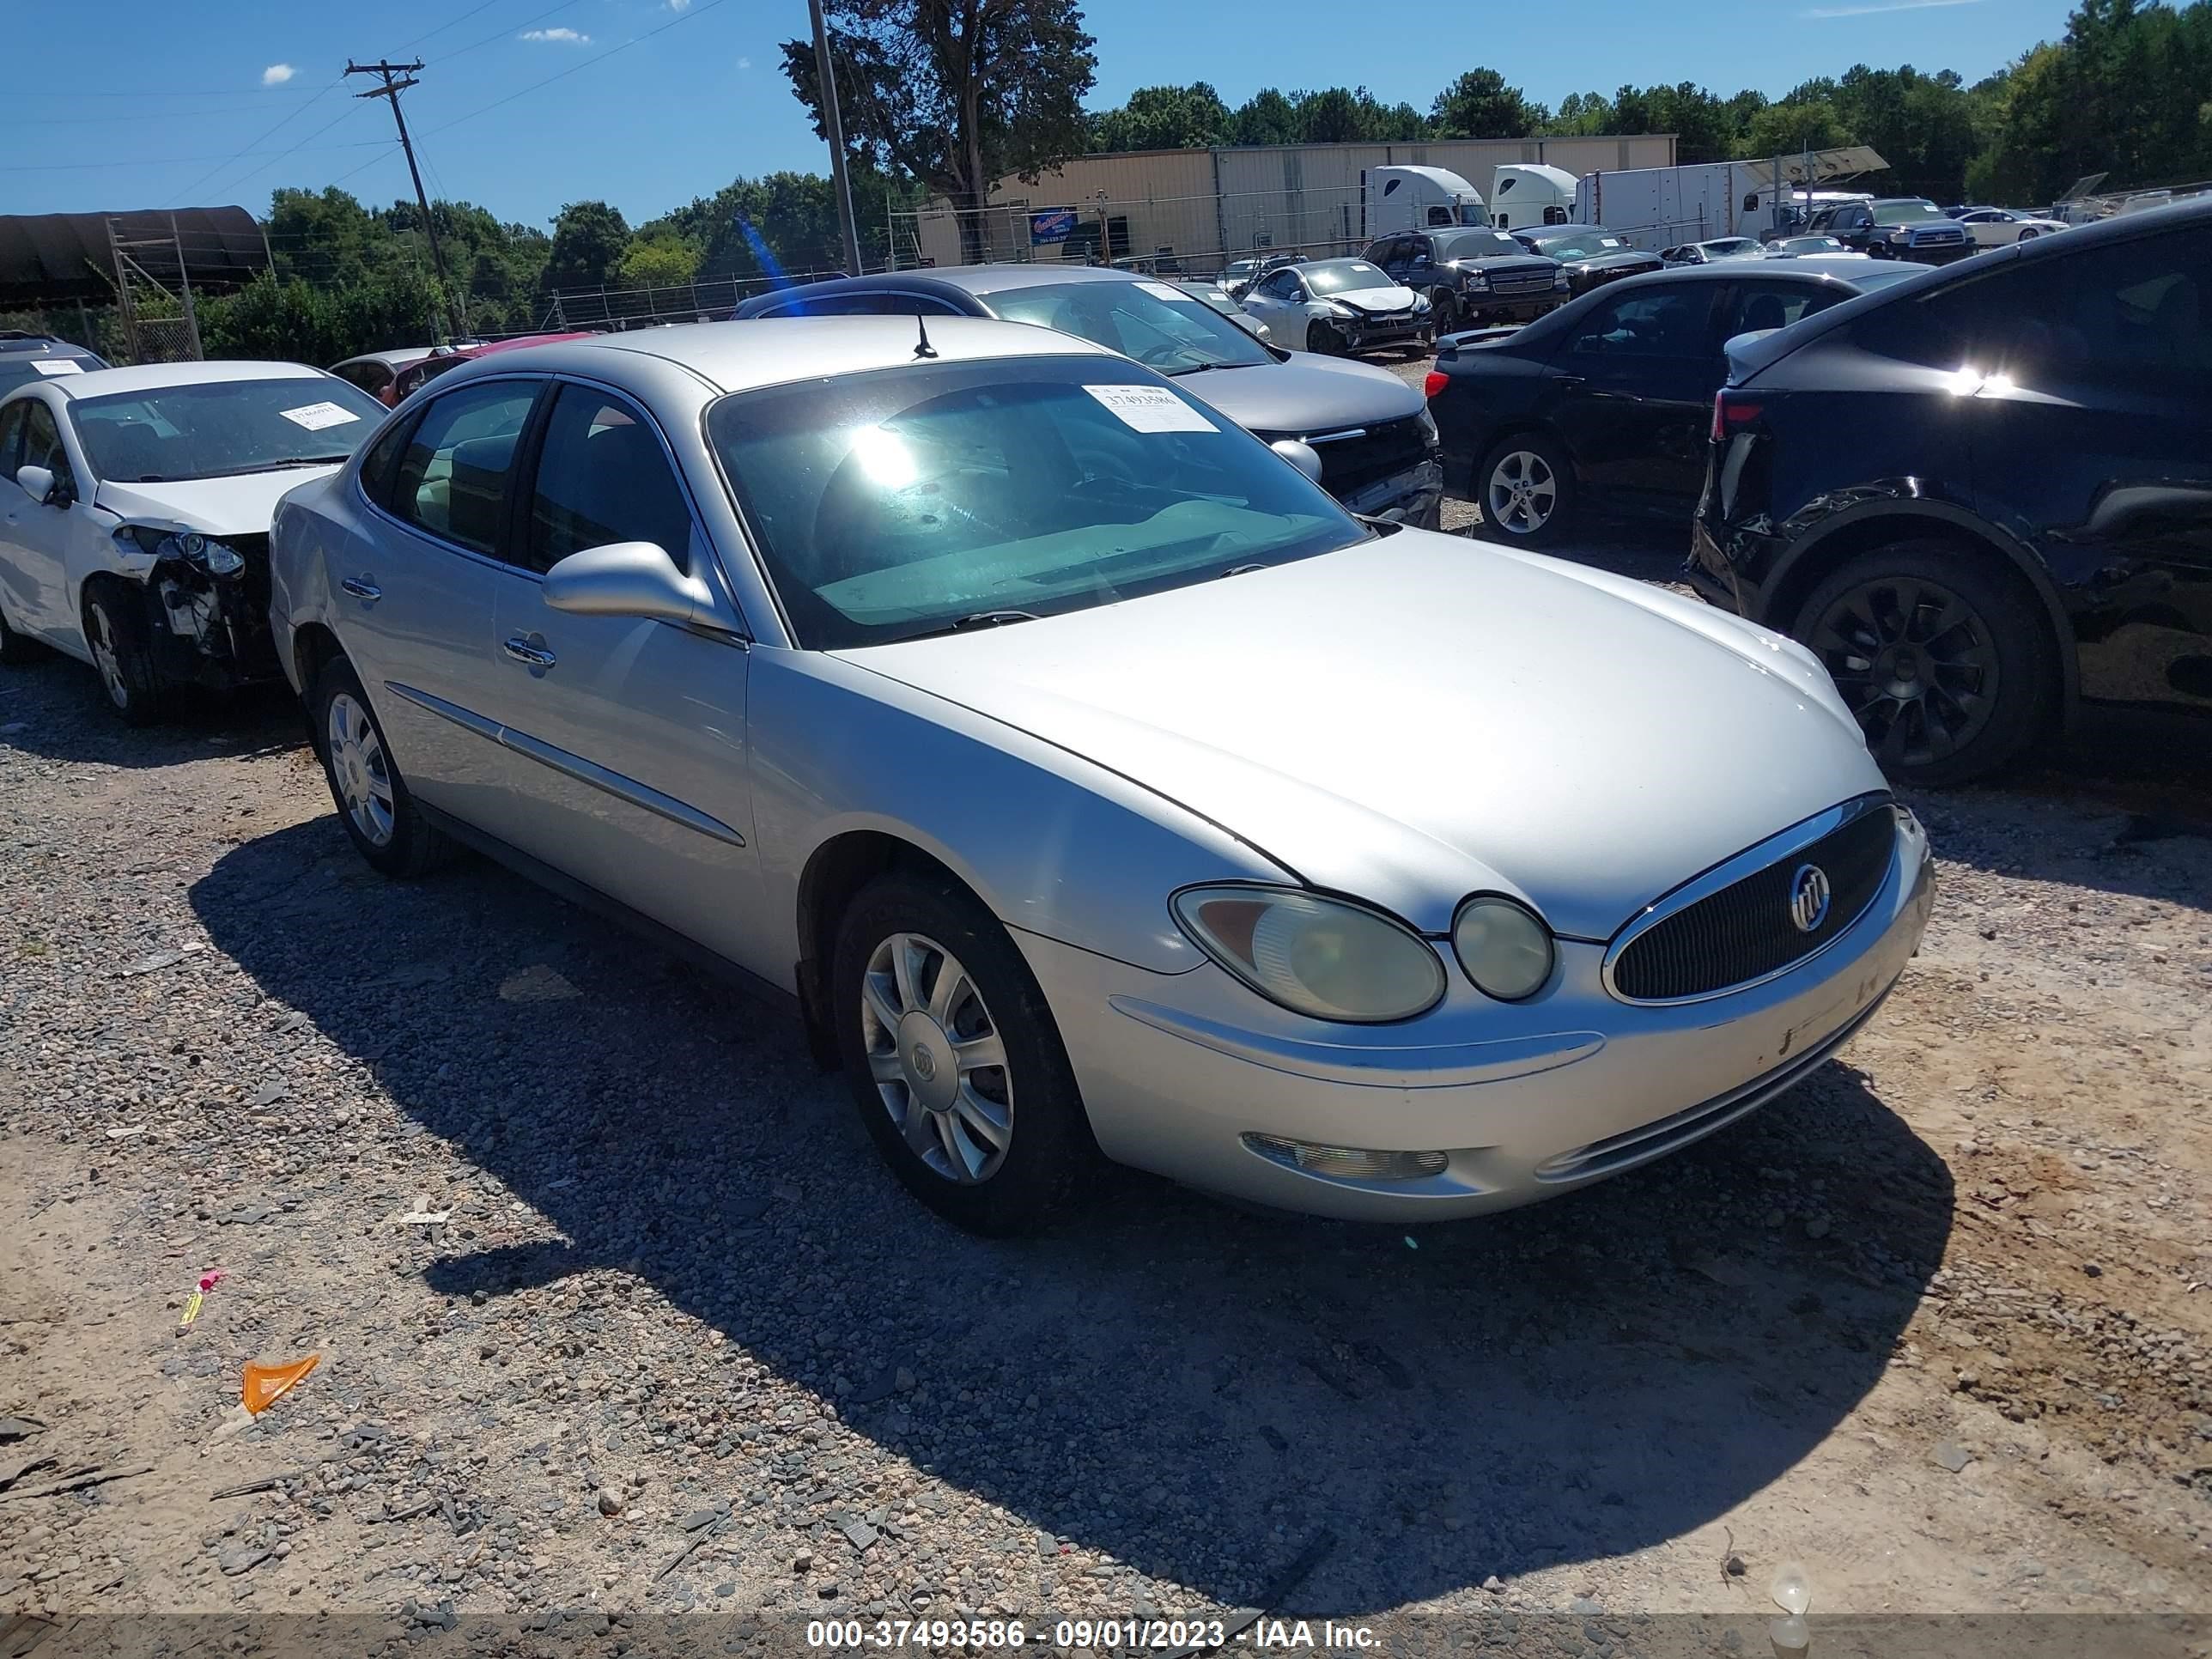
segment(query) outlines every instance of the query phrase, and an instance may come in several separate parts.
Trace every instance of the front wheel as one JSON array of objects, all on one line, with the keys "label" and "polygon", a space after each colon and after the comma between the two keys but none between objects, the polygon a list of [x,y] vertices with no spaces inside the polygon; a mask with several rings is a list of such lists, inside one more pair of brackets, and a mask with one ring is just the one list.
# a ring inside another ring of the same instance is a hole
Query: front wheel
[{"label": "front wheel", "polygon": [[1306,335],[1305,349],[1310,352],[1323,355],[1343,355],[1346,349],[1344,338],[1339,331],[1325,321],[1310,322]]},{"label": "front wheel", "polygon": [[1865,734],[1869,750],[1892,780],[1913,786],[1948,786],[1989,775],[2015,758],[2043,728],[2057,699],[2057,670],[2033,599],[2014,581],[1972,554],[1943,542],[1917,539],[1875,549],[1848,561],[1812,591],[1790,630],[1820,658]]},{"label": "front wheel", "polygon": [[1475,489],[1486,527],[1494,539],[1527,545],[1546,545],[1556,540],[1565,530],[1573,502],[1574,482],[1570,465],[1558,445],[1551,438],[1524,433],[1504,440],[1492,449],[1480,465]]},{"label": "front wheel", "polygon": [[1036,1231],[1066,1205],[1097,1153],[1071,1066],[1040,988],[1003,927],[973,898],[945,879],[895,872],[877,879],[855,897],[841,921],[833,960],[832,1003],[840,1056],[866,1129],[904,1187],[939,1215],[971,1231],[998,1236]]},{"label": "front wheel", "polygon": [[158,678],[147,640],[144,623],[120,595],[104,587],[86,596],[83,626],[87,642],[112,708],[128,726],[141,727],[152,725],[161,717]]},{"label": "front wheel", "polygon": [[1440,337],[1461,327],[1459,302],[1456,295],[1449,289],[1437,289],[1431,293],[1431,325],[1433,337]]}]

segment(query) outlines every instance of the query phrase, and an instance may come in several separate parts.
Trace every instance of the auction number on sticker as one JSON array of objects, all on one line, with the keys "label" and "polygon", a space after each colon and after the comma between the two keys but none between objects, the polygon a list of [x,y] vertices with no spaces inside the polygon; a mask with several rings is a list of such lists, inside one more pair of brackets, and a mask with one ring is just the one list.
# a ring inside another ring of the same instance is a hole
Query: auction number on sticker
[{"label": "auction number on sticker", "polygon": [[1019,1620],[900,1620],[868,1621],[848,1620],[811,1621],[806,1627],[806,1640],[810,1648],[839,1650],[977,1648],[984,1650],[1024,1647],[1028,1638],[1024,1625]]}]

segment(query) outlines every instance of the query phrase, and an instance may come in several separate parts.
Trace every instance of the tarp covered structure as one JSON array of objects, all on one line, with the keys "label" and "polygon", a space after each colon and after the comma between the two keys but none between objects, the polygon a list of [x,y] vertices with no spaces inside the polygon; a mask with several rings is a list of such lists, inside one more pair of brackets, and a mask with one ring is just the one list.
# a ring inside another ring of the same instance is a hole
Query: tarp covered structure
[{"label": "tarp covered structure", "polygon": [[109,238],[110,223],[140,270],[166,285],[176,285],[180,246],[185,270],[194,288],[223,291],[241,286],[269,265],[267,246],[260,228],[246,208],[228,207],[120,212],[0,216],[0,307],[28,307],[113,299],[114,271]]}]

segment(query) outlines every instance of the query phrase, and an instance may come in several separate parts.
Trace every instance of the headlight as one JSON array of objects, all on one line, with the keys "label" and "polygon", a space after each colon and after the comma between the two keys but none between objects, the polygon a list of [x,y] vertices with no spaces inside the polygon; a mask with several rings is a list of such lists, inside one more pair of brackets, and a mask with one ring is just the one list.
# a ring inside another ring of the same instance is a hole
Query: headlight
[{"label": "headlight", "polygon": [[1499,1000],[1519,1001],[1536,994],[1550,978],[1555,961],[1553,938],[1547,926],[1522,903],[1498,896],[1479,896],[1465,902],[1455,919],[1452,935],[1455,953],[1471,981],[1486,994]]},{"label": "headlight", "polygon": [[1474,271],[1467,274],[1463,286],[1471,290],[1486,290],[1490,285],[1487,274],[1481,271]]},{"label": "headlight", "polygon": [[1360,315],[1356,308],[1342,302],[1332,301],[1326,303],[1328,315],[1341,319],[1355,319]]},{"label": "headlight", "polygon": [[137,551],[159,558],[180,558],[215,575],[229,576],[244,569],[245,558],[229,546],[196,532],[181,532],[153,526],[124,524],[113,532],[114,538],[126,552]]},{"label": "headlight", "polygon": [[1431,309],[1431,303],[1426,295],[1416,294],[1412,309],[1417,313],[1426,313]]},{"label": "headlight", "polygon": [[1412,1018],[1431,1008],[1444,994],[1446,976],[1433,949],[1409,929],[1373,910],[1293,890],[1238,886],[1190,888],[1175,896],[1171,906],[1182,927],[1209,956],[1260,994],[1294,1012],[1322,1020],[1376,1024]]},{"label": "headlight", "polygon": [[1571,286],[1568,272],[1562,267],[1555,272],[1553,282],[1554,291],[1560,292],[1569,291]]}]

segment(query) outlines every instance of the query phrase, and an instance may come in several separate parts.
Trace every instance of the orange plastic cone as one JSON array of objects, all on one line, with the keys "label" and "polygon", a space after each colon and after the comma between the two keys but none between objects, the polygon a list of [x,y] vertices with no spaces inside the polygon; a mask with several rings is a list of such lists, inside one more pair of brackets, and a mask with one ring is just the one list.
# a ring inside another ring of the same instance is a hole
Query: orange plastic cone
[{"label": "orange plastic cone", "polygon": [[244,1367],[242,1401],[249,1413],[258,1415],[290,1390],[315,1368],[320,1359],[319,1352],[289,1364],[275,1365],[248,1364]]}]

